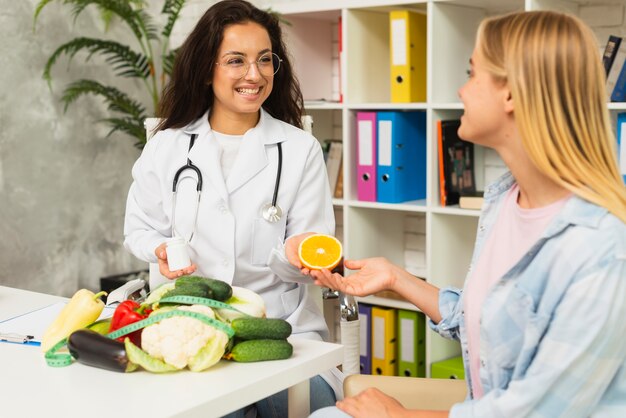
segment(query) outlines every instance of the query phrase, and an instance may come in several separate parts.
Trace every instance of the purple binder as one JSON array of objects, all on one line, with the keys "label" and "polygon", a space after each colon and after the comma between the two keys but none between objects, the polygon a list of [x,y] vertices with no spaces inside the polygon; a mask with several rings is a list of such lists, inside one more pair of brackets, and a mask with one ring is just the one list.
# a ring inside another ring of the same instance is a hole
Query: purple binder
[{"label": "purple binder", "polygon": [[360,374],[371,374],[371,313],[372,307],[369,305],[359,304],[360,335]]}]

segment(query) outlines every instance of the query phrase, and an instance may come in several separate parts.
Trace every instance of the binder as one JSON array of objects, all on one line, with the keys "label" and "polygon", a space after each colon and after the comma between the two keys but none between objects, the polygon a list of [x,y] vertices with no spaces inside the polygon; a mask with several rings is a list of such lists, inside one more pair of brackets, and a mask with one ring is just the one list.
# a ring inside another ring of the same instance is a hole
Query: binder
[{"label": "binder", "polygon": [[391,66],[390,70],[391,96],[391,102],[405,103],[410,102],[426,102],[426,68],[427,26],[426,15],[404,10],[390,11],[390,38]]},{"label": "binder", "polygon": [[414,311],[404,310],[398,310],[398,376],[417,377],[425,377],[426,370],[425,365],[425,318],[423,313]]},{"label": "binder", "polygon": [[342,73],[342,68],[341,70],[343,59],[343,35],[342,22],[342,18],[343,17],[339,16],[338,23],[338,60],[339,64],[338,68],[339,82],[339,103],[343,103],[343,96]]},{"label": "binder", "polygon": [[606,45],[603,53],[602,60],[605,71],[607,78],[608,78],[610,71],[622,41],[621,37],[613,35],[610,35]]},{"label": "binder", "polygon": [[377,179],[376,190],[378,202],[391,203],[398,203],[426,198],[426,116],[425,112],[386,111],[377,113]]},{"label": "binder", "polygon": [[359,343],[360,349],[360,374],[371,374],[372,367],[371,352],[371,314],[372,308],[370,305],[360,304],[358,306],[360,326],[360,339]]},{"label": "binder", "polygon": [[372,374],[379,375],[395,376],[397,368],[396,355],[397,348],[396,329],[396,314],[395,309],[378,307],[372,307],[371,347],[372,361]]},{"label": "binder", "polygon": [[474,144],[463,140],[459,137],[457,132],[460,126],[460,120],[437,120],[439,170],[440,202],[442,206],[446,206],[458,204],[461,195],[470,195],[476,193],[474,148]]},{"label": "binder", "polygon": [[[613,65],[616,66],[616,70],[620,70],[618,72],[617,78],[610,97],[612,102],[626,102],[626,61],[622,62],[621,64],[618,62],[619,58],[616,59]],[[607,83],[611,82],[610,78]]]},{"label": "binder", "polygon": [[335,140],[326,140],[329,142],[329,146],[328,155],[326,161],[326,165],[329,183],[330,190],[333,195],[336,189],[340,171],[342,167],[342,161],[343,145],[341,141]]},{"label": "binder", "polygon": [[376,202],[376,146],[377,142],[376,135],[376,112],[357,112],[357,141],[358,145],[357,154],[357,194],[358,200]]},{"label": "binder", "polygon": [[452,358],[432,363],[431,366],[431,378],[440,379],[456,379],[465,380],[465,372],[464,367],[463,360],[462,356]]},{"label": "binder", "polygon": [[624,182],[626,183],[626,118],[626,113],[619,113],[617,116],[617,153],[618,157],[619,171],[622,176]]}]

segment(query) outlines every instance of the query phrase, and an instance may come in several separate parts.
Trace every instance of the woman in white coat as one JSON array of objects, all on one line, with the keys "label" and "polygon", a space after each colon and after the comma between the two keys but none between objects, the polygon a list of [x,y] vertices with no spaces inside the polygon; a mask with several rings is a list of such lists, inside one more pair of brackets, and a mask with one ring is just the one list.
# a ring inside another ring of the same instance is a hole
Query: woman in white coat
[{"label": "woman in white coat", "polygon": [[[300,242],[312,232],[332,234],[334,230],[334,214],[321,146],[313,136],[301,130],[302,96],[282,40],[281,29],[276,17],[241,0],[229,0],[216,3],[206,12],[178,52],[171,80],[164,93],[159,110],[160,124],[133,168],[133,183],[129,192],[125,224],[125,246],[138,258],[159,265],[160,274],[169,279],[193,273],[250,289],[262,296],[266,304],[268,317],[283,318],[292,324],[294,336],[325,340],[328,331],[323,317],[306,285],[312,280],[299,269],[296,250]],[[165,248],[166,243],[173,235],[187,239],[192,266],[170,272]],[[312,410],[336,402],[330,386],[318,376],[311,381]],[[256,407],[261,416],[286,416],[286,393],[280,393],[258,403]],[[263,216],[264,207],[273,201],[277,189],[275,201],[283,215],[269,220]],[[175,183],[176,171],[189,162],[198,169],[185,169]],[[201,194],[196,190],[201,181]]]}]

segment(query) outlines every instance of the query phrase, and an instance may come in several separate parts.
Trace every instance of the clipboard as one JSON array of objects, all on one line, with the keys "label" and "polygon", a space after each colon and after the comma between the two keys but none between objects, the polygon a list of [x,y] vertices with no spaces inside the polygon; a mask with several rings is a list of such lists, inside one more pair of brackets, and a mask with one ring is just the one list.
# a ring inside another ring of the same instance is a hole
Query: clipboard
[{"label": "clipboard", "polygon": [[[15,343],[25,345],[32,345],[39,346],[46,330],[59,314],[68,302],[59,302],[54,304],[49,305],[0,321],[0,335],[8,336],[9,338],[0,338],[0,342],[5,343]],[[115,308],[106,306],[98,319],[104,319],[112,316]]]}]

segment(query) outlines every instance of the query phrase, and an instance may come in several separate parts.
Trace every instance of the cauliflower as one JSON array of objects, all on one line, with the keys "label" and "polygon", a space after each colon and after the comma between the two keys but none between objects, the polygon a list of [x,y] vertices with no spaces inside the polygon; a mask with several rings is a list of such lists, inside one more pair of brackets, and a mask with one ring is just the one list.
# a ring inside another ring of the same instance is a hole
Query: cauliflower
[{"label": "cauliflower", "polygon": [[[169,364],[179,369],[189,366],[191,370],[196,371],[203,370],[213,365],[222,357],[229,337],[223,332],[197,319],[181,316],[175,316],[146,327],[142,333],[142,347],[148,354]],[[193,305],[189,306],[179,306],[175,309],[196,312],[215,319],[215,315],[211,308],[201,305]],[[163,312],[172,308],[166,308],[154,312]]]},{"label": "cauliflower", "polygon": [[245,317],[245,314],[255,317],[266,317],[266,310],[265,303],[262,297],[253,291],[242,287],[232,286],[232,297],[224,302],[241,312],[239,312],[224,308],[216,309],[217,315],[226,322],[230,322],[235,319],[241,317]]}]

